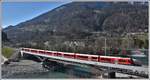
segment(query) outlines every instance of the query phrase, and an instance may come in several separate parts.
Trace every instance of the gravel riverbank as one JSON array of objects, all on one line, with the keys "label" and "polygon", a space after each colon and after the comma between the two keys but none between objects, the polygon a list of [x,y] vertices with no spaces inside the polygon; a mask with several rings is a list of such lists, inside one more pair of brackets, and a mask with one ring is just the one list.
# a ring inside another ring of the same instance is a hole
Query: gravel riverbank
[{"label": "gravel riverbank", "polygon": [[46,73],[49,71],[45,69],[44,69],[41,64],[38,63],[30,60],[22,60],[19,62],[12,62],[8,65],[2,65],[2,78],[30,78],[31,73],[32,74],[36,75],[37,73],[39,76],[39,73]]}]

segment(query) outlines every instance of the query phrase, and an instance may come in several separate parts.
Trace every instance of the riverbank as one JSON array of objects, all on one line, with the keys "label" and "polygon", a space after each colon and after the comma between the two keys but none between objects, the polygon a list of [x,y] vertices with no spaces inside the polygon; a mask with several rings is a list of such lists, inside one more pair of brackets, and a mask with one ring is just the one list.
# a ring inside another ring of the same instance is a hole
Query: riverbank
[{"label": "riverbank", "polygon": [[64,78],[64,79],[69,78],[81,78],[73,75],[71,74],[73,73],[68,74],[68,71],[63,71],[65,72],[61,71],[54,71],[48,70],[44,68],[43,68],[41,64],[30,60],[21,60],[18,62],[11,62],[10,64],[6,65],[3,64],[2,67],[2,78],[5,79],[32,79],[30,78],[37,79],[42,79],[40,78],[45,79],[53,79],[53,78],[57,79]]},{"label": "riverbank", "polygon": [[32,78],[28,75],[32,74],[36,74],[48,72],[48,70],[44,69],[41,64],[38,63],[30,60],[22,60],[19,62],[10,62],[12,63],[8,65],[4,65],[3,63],[2,68],[2,78]]}]

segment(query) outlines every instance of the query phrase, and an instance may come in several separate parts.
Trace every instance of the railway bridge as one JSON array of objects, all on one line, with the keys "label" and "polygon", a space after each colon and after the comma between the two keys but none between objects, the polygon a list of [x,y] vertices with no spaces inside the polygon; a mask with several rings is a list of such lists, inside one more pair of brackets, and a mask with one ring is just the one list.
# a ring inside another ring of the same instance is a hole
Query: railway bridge
[{"label": "railway bridge", "polygon": [[[148,67],[138,66],[125,65],[117,64],[107,63],[92,61],[77,59],[64,57],[57,55],[58,56],[54,55],[50,55],[38,52],[38,50],[36,49],[33,50],[35,51],[25,50],[20,49],[20,52],[22,57],[29,56],[33,56],[35,57],[43,64],[47,61],[45,60],[49,60],[55,62],[66,64],[82,64],[94,67],[100,70],[104,70],[104,72],[107,72],[110,77],[111,78],[115,78],[115,74],[116,72],[119,73],[127,74],[132,75],[139,76],[144,78],[148,78],[149,76]],[[45,67],[49,67],[46,65],[42,65]],[[53,51],[56,52],[58,51]],[[43,51],[45,51],[44,49]]]}]

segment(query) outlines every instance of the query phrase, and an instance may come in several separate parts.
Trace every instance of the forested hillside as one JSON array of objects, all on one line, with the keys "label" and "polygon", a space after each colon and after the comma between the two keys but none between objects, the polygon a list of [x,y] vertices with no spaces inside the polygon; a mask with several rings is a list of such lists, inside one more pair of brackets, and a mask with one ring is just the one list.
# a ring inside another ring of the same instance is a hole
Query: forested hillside
[{"label": "forested hillside", "polygon": [[[61,6],[54,9],[48,12],[38,16],[30,20],[26,21],[14,26],[9,26],[3,30],[8,36],[8,38],[13,42],[17,44],[15,45],[24,46],[30,44],[30,46],[33,46],[50,45],[57,43],[59,44],[63,43],[60,41],[66,41],[82,39],[96,39],[101,37],[112,38],[118,38],[127,37],[128,34],[137,33],[148,33],[148,5],[146,4],[136,3],[132,4],[127,2],[120,2],[116,3],[110,2],[73,2]],[[145,45],[145,42],[148,38],[147,36],[143,41],[144,43]],[[56,46],[62,47],[63,49],[63,46],[55,45]],[[48,46],[48,49],[52,47]]]}]

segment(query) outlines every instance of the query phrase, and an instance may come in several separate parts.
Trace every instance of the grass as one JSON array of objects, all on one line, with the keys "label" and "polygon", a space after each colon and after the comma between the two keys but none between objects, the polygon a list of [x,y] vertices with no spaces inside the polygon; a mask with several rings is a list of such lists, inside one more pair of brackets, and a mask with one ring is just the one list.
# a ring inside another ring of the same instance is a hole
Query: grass
[{"label": "grass", "polygon": [[2,55],[7,58],[10,58],[11,54],[12,55],[14,51],[14,49],[6,47],[2,48]]}]

